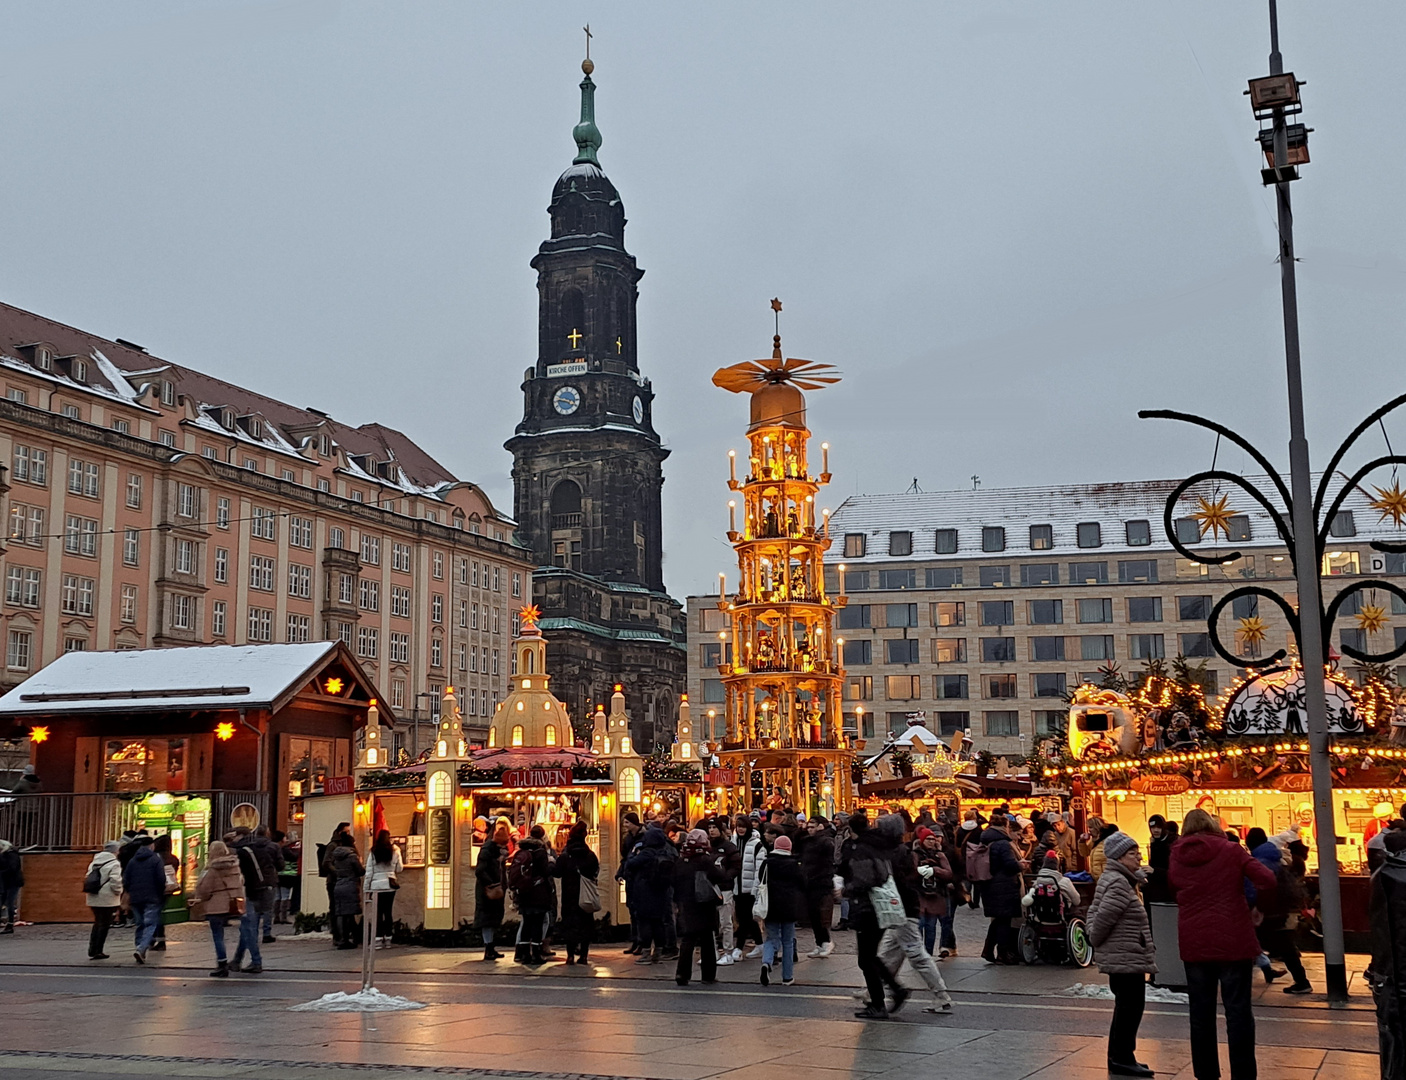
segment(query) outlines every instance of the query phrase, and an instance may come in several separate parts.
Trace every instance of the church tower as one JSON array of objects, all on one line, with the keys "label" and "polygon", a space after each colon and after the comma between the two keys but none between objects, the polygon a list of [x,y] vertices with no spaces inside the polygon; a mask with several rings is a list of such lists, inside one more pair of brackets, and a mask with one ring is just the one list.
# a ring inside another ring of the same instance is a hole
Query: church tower
[{"label": "church tower", "polygon": [[642,271],[624,245],[625,212],[618,190],[599,165],[601,134],[595,123],[593,64],[589,57],[582,66],[580,121],[572,131],[577,151],[571,166],[556,180],[548,209],[552,229],[531,264],[538,274],[539,314],[537,360],[523,376],[524,416],[506,447],[512,454],[518,539],[534,551],[541,569],[534,573],[534,600],[542,612],[542,628],[551,632],[548,663],[558,675],[558,691],[582,729],[595,706],[607,701],[616,682],[628,686],[636,745],[648,752],[656,737],[672,739],[674,704],[685,687],[686,651],[682,607],[665,592],[662,569],[661,498],[665,449],[652,424],[653,390],[638,366],[635,310]]}]

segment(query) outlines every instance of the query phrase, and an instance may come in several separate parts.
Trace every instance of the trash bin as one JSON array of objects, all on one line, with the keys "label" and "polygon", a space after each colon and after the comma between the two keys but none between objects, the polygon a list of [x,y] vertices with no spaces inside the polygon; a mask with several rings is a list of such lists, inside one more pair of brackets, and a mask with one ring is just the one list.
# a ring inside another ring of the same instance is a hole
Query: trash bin
[{"label": "trash bin", "polygon": [[1156,953],[1157,973],[1150,978],[1153,985],[1184,991],[1187,983],[1184,966],[1180,956],[1178,926],[1178,905],[1173,902],[1153,902],[1148,905],[1151,930]]}]

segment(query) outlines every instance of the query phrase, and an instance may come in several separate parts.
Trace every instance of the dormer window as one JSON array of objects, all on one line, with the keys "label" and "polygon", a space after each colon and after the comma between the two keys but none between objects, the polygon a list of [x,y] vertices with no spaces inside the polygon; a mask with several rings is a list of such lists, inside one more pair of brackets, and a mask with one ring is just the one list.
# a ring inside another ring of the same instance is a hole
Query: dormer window
[{"label": "dormer window", "polygon": [[35,365],[39,370],[47,372],[52,371],[52,355],[49,349],[42,345],[35,347],[34,358]]},{"label": "dormer window", "polygon": [[263,426],[260,418],[252,416],[243,418],[243,425],[248,435],[255,440],[262,440],[263,436]]},{"label": "dormer window", "polygon": [[163,405],[170,406],[174,406],[176,398],[174,383],[163,379],[160,383],[160,400]]},{"label": "dormer window", "polygon": [[236,425],[236,415],[233,409],[227,408],[220,408],[217,413],[217,419],[221,426],[228,430],[233,431]]},{"label": "dormer window", "polygon": [[324,434],[319,436],[318,441],[318,449],[321,456],[326,457],[332,456],[332,445],[329,436]]},{"label": "dormer window", "polygon": [[86,384],[88,379],[88,373],[87,362],[82,359],[75,359],[73,363],[73,372],[72,376],[74,380],[79,383]]}]

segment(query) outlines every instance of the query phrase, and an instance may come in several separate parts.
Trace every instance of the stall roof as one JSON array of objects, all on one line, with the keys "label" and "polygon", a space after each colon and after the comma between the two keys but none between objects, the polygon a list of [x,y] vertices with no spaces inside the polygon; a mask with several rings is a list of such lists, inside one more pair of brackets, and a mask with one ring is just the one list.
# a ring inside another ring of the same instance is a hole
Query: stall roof
[{"label": "stall roof", "polygon": [[[339,648],[338,642],[236,646],[204,646],[100,652],[68,652],[0,698],[0,718],[56,713],[75,714],[196,709],[275,708],[292,697],[331,660]],[[344,659],[355,665],[349,654]]]}]

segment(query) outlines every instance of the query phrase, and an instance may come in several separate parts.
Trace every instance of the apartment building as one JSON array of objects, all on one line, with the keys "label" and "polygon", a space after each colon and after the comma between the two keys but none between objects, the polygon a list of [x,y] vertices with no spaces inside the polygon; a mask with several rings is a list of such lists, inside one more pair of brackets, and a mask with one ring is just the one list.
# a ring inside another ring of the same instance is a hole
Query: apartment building
[{"label": "apartment building", "polygon": [[352,427],[314,409],[297,408],[154,356],[132,342],[108,340],[0,303],[0,494],[9,526],[3,553],[5,656],[0,691],[14,686],[64,652],[210,643],[236,644],[340,639],[352,648],[399,716],[430,718],[447,683],[458,686],[469,732],[486,732],[488,717],[507,691],[516,611],[530,598],[533,558],[514,539],[515,522],[498,512],[477,485],[457,479],[403,433],[375,423]]},{"label": "apartment building", "polygon": [[[976,747],[1021,754],[1062,721],[1066,693],[1110,663],[1135,673],[1147,659],[1184,657],[1207,664],[1205,689],[1216,693],[1240,674],[1211,648],[1206,622],[1214,603],[1236,588],[1253,582],[1297,601],[1290,561],[1268,513],[1232,487],[1231,541],[1200,537],[1191,499],[1173,522],[1185,546],[1242,555],[1214,568],[1181,557],[1166,539],[1162,513],[1176,480],[849,497],[832,515],[827,589],[849,596],[838,623],[844,642],[846,727],[869,740],[903,728],[909,713],[922,710],[935,731],[971,730]],[[1332,523],[1323,565],[1328,599],[1365,574],[1394,581],[1406,575],[1406,556],[1373,551],[1372,540],[1402,540],[1401,532],[1370,507],[1367,493],[1353,491]],[[690,685],[696,716],[723,699],[716,666],[731,660],[719,635],[727,623],[714,595],[688,598]],[[1357,593],[1343,606],[1329,642],[1382,652],[1406,640],[1406,606],[1382,589],[1374,598]],[[1220,635],[1243,655],[1267,655],[1289,643],[1287,623],[1274,603],[1250,595],[1233,601],[1219,619]],[[1388,627],[1369,636],[1352,617],[1369,602],[1389,611]],[[1261,618],[1267,635],[1259,648],[1236,637],[1240,619]]]}]

